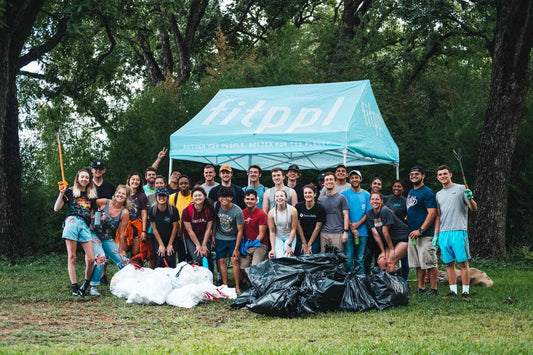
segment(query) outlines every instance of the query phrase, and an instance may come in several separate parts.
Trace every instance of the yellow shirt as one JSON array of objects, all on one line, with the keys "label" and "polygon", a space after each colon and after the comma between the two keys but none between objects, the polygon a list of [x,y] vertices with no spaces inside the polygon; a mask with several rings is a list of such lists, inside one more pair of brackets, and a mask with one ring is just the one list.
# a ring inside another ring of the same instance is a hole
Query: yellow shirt
[{"label": "yellow shirt", "polygon": [[180,218],[179,222],[180,228],[182,223],[181,220],[183,210],[188,207],[189,204],[193,202],[192,195],[190,192],[188,196],[185,196],[180,192],[172,194],[170,197],[169,202],[172,205],[176,207],[179,213]]}]

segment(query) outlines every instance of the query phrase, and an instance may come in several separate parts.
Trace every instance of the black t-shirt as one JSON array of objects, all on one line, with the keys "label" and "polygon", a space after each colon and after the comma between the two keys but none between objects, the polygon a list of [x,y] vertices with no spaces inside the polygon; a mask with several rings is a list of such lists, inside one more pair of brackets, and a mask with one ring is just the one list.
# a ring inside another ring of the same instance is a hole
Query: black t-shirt
[{"label": "black t-shirt", "polygon": [[148,201],[147,197],[144,192],[140,188],[136,193],[131,196],[132,204],[130,210],[129,209],[130,220],[133,221],[142,217],[142,210],[146,210],[150,207]]},{"label": "black t-shirt", "polygon": [[300,202],[305,201],[304,198],[303,187],[302,185],[298,183],[293,189],[295,190],[297,197],[298,201]]},{"label": "black t-shirt", "polygon": [[[233,184],[230,186],[232,187],[234,192],[234,196],[232,200],[232,203],[236,204],[238,206],[242,209],[246,208],[246,206],[244,202],[244,193],[241,187]],[[219,189],[223,186],[220,184],[211,189],[209,193],[208,197],[214,202],[218,201],[218,196],[217,196]]]},{"label": "black t-shirt", "polygon": [[96,210],[96,199],[89,199],[85,191],[81,192],[80,197],[75,198],[72,189],[67,189],[63,198],[64,203],[68,203],[68,216],[74,215],[75,216],[79,216],[83,218],[87,225],[91,225],[91,210]]},{"label": "black t-shirt", "polygon": [[397,242],[408,242],[408,237],[409,231],[407,225],[404,223],[395,215],[392,212],[388,207],[385,206],[381,208],[380,213],[376,215],[373,209],[369,210],[366,214],[367,218],[367,224],[369,231],[373,228],[376,228],[383,242],[385,242],[385,238],[383,232],[383,226],[389,226],[389,234],[392,241]]},{"label": "black t-shirt", "polygon": [[393,195],[388,195],[384,197],[384,201],[385,205],[394,212],[394,213],[400,220],[404,221],[406,216],[407,216],[407,208],[406,204],[407,200],[403,195],[398,198]]},{"label": "black t-shirt", "polygon": [[326,223],[327,213],[324,207],[319,204],[315,204],[312,209],[307,209],[304,201],[296,203],[298,204],[295,207],[298,213],[298,219],[301,226],[303,230],[306,240],[309,240],[315,228],[317,222]]},{"label": "black t-shirt", "polygon": [[[156,226],[163,243],[168,243],[172,232],[173,223],[179,221],[179,214],[176,207],[169,205],[165,211],[161,211],[155,206],[155,216],[154,213],[154,207],[149,208],[149,219],[151,223],[155,223]],[[171,214],[169,208],[173,210]]]},{"label": "black t-shirt", "polygon": [[111,199],[113,196],[115,192],[116,188],[113,184],[109,182],[104,180],[100,186],[95,185],[97,192],[98,198],[102,198]]}]

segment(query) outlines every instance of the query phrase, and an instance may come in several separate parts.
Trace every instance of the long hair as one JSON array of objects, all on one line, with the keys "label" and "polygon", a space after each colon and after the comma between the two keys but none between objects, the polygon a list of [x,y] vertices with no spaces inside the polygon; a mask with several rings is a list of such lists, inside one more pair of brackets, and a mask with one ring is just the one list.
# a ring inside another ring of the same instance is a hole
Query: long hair
[{"label": "long hair", "polygon": [[138,191],[142,191],[143,181],[141,174],[137,172],[133,172],[129,174],[127,178],[126,185],[127,185],[131,188],[130,184],[130,180],[132,176],[138,176],[140,180],[140,183],[138,188],[137,189]]},{"label": "long hair", "polygon": [[72,189],[73,195],[76,199],[77,198],[81,196],[81,191],[80,186],[78,182],[78,178],[80,174],[80,173],[84,172],[88,174],[89,176],[89,183],[86,188],[86,190],[87,198],[92,199],[96,199],[97,197],[97,191],[92,179],[91,180],[91,175],[88,169],[80,169],[76,174],[74,182]]},{"label": "long hair", "polygon": [[116,188],[115,193],[112,198],[112,201],[116,201],[115,196],[117,192],[121,189],[124,189],[126,192],[126,199],[124,202],[123,207],[129,210],[130,209],[132,204],[131,197],[131,189],[129,186],[121,184]]}]

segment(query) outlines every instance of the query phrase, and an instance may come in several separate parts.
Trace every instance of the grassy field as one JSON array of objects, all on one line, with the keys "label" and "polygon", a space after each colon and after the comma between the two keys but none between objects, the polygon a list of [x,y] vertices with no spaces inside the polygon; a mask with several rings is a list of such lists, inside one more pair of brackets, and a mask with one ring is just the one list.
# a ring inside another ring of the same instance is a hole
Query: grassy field
[{"label": "grassy field", "polygon": [[[472,264],[486,271],[496,283],[492,288],[472,288],[472,300],[468,302],[460,299],[444,300],[440,297],[412,296],[408,306],[379,312],[355,313],[339,312],[315,315],[304,319],[283,319],[266,317],[242,310],[230,310],[230,301],[206,303],[189,310],[166,306],[126,304],[125,300],[114,298],[106,288],[101,287],[102,297],[96,298],[75,299],[71,297],[66,267],[66,255],[53,255],[48,257],[13,265],[0,260],[0,353],[171,353],[410,353],[533,353],[533,268],[483,262]],[[439,285],[440,296],[448,292],[448,286]],[[508,296],[517,299],[517,303],[507,304]],[[113,274],[117,267],[110,265],[109,270]],[[81,276],[81,262],[78,269]]]}]

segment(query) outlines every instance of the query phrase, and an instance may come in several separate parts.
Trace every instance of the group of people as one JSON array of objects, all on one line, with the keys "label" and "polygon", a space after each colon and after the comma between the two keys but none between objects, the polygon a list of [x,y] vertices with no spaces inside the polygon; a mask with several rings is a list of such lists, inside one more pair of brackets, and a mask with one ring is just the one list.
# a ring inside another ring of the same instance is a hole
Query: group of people
[{"label": "group of people", "polygon": [[[146,259],[149,267],[176,267],[176,260],[194,262],[214,270],[215,264],[222,283],[228,284],[228,259],[231,264],[237,293],[241,293],[241,285],[246,276],[243,270],[267,259],[325,252],[327,246],[336,247],[347,255],[346,270],[369,274],[372,264],[389,272],[396,271],[400,262],[399,272],[406,280],[410,266],[417,269],[418,293],[437,294],[437,262],[436,249],[440,246],[450,281],[449,299],[457,295],[455,263],[459,263],[463,279],[462,298],[469,299],[469,250],[467,232],[468,210],[478,209],[470,190],[451,181],[452,171],[445,165],[438,168],[437,177],[444,188],[435,195],[424,183],[425,169],[416,166],[411,169],[409,178],[413,186],[406,199],[402,182],[397,179],[392,186],[392,195],[381,195],[383,181],[379,178],[372,179],[369,191],[362,189],[363,176],[359,170],[348,171],[344,165],[337,166],[334,172],[319,173],[317,184],[301,185],[299,167],[293,163],[286,171],[277,167],[270,171],[274,187],[268,188],[261,184],[262,170],[257,164],[248,168],[249,185],[243,188],[232,183],[233,171],[229,165],[219,166],[220,183],[215,181],[216,169],[211,164],[204,167],[204,181],[193,186],[191,179],[176,168],[171,172],[168,185],[164,176],[157,174],[157,167],[167,151],[163,149],[154,163],[144,172],[145,186],[139,173],[129,174],[125,185],[114,186],[103,179],[105,168],[103,162],[97,161],[92,164],[93,178],[87,170],[78,171],[72,189],[60,182],[60,193],[55,205],[56,212],[66,203],[69,208],[63,232],[68,254],[68,269],[74,296],[83,297],[88,288],[91,295],[97,295],[107,258],[122,268],[135,258],[139,263]],[[75,269],[77,241],[82,244],[86,260],[85,281],[78,287]],[[426,271],[430,280],[430,290],[425,291]]]}]

